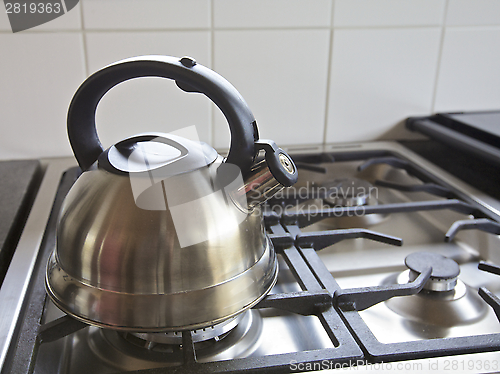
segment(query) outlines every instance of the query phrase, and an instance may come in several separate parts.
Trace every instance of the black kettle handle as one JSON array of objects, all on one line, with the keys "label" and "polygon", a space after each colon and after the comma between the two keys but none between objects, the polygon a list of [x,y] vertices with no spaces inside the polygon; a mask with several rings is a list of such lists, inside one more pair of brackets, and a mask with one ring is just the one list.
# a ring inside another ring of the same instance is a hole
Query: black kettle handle
[{"label": "black kettle handle", "polygon": [[175,80],[178,86],[185,91],[202,93],[208,97],[218,106],[225,116],[229,124],[231,135],[230,149],[226,162],[237,165],[241,170],[243,174],[250,169],[255,157],[256,149],[254,142],[259,139],[255,118],[244,100],[234,86],[221,76],[210,69],[196,63],[192,58],[184,57],[180,59],[168,56],[141,56],[120,61],[106,67],[87,78],[79,88],[72,99],[68,113],[67,125],[69,138],[74,154],[81,168],[85,171],[97,160],[103,149],[96,130],[95,117],[97,106],[102,97],[112,88],[118,84],[127,80],[140,77],[162,77]]}]

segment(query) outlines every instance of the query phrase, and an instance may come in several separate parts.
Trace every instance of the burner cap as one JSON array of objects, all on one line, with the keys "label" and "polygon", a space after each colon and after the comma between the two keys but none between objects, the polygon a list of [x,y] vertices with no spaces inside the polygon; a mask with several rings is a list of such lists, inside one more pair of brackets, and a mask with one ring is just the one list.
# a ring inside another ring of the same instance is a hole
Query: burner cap
[{"label": "burner cap", "polygon": [[420,252],[409,254],[405,259],[405,264],[410,270],[410,281],[412,281],[418,277],[427,267],[432,267],[432,272],[428,282],[424,285],[424,289],[434,291],[450,291],[457,285],[457,278],[460,272],[459,265],[453,260],[436,253]]}]

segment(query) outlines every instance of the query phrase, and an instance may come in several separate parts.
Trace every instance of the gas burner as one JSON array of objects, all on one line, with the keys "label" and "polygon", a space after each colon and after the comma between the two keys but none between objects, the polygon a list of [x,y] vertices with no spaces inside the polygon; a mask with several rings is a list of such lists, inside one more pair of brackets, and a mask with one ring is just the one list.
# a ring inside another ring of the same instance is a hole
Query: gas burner
[{"label": "gas burner", "polygon": [[409,276],[409,280],[413,281],[427,268],[432,267],[432,272],[430,277],[423,288],[426,290],[431,291],[444,292],[453,290],[457,284],[458,278],[460,271],[459,265],[453,260],[436,253],[420,252],[409,254],[405,259],[405,264],[410,269]]},{"label": "gas burner", "polygon": [[[367,181],[365,180],[352,177],[353,178],[346,178],[336,179],[323,183],[321,187],[327,191],[326,196],[324,199],[325,202],[334,206],[349,207],[363,206],[364,205],[373,204],[372,200],[376,200],[376,194],[377,188]],[[371,195],[375,192],[375,196]]]},{"label": "gas burner", "polygon": [[[192,337],[194,344],[212,339],[217,342],[223,338],[240,323],[244,316],[242,313],[240,315],[215,325],[201,329],[193,330],[192,333]],[[138,338],[144,342],[144,346],[149,347],[159,344],[176,344],[178,345],[182,344],[182,331],[176,332],[152,333],[129,333],[125,336],[132,336]]]},{"label": "gas burner", "polygon": [[411,296],[397,297],[386,301],[386,306],[396,313],[412,321],[427,325],[431,325],[446,328],[474,323],[484,317],[488,310],[486,305],[473,289],[457,278],[460,272],[459,265],[453,260],[436,253],[419,252],[408,255],[404,260],[409,269],[399,274],[393,275],[385,280],[384,284],[404,284],[415,279],[425,268],[432,266],[432,274],[420,293]]},{"label": "gas burner", "polygon": [[[182,363],[182,332],[156,333],[150,334],[121,332],[93,327],[89,327],[87,338],[88,344],[93,353],[109,365],[121,370],[136,370],[161,367],[177,366]],[[198,362],[220,361],[231,358],[246,357],[254,351],[262,330],[262,318],[257,310],[248,310],[236,318],[213,328],[192,331],[192,335]]]},{"label": "gas burner", "polygon": [[324,192],[323,199],[317,199],[306,202],[306,206],[313,207],[318,205],[324,207],[339,207],[343,208],[354,207],[358,207],[355,213],[349,215],[327,218],[309,227],[304,231],[311,231],[354,228],[354,227],[365,228],[376,225],[385,220],[388,216],[384,214],[364,214],[364,207],[370,205],[378,205],[378,188],[365,180],[353,177],[340,178],[328,181],[322,183],[318,190]]}]

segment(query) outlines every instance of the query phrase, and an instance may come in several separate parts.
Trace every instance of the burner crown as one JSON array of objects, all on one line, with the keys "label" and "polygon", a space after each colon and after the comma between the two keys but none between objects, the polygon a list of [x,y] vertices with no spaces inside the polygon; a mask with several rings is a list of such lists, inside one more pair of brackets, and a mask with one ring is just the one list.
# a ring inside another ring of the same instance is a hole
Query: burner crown
[{"label": "burner crown", "polygon": [[424,285],[424,289],[432,291],[448,291],[453,290],[457,283],[457,279],[460,272],[459,265],[453,260],[436,253],[420,252],[409,254],[405,259],[405,264],[410,269],[410,273],[409,277],[411,282],[428,267],[432,267],[432,271],[429,281]]}]

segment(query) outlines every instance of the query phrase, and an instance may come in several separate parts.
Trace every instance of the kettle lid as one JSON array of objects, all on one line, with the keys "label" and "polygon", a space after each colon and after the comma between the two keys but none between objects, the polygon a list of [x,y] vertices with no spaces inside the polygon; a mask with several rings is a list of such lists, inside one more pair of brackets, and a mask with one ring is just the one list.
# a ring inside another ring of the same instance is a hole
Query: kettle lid
[{"label": "kettle lid", "polygon": [[98,159],[98,168],[116,174],[133,174],[155,171],[155,173],[161,173],[162,177],[166,177],[181,174],[207,166],[216,160],[218,153],[210,146],[202,142],[198,142],[172,134],[154,133],[136,135],[125,139],[112,146],[100,155]]}]

